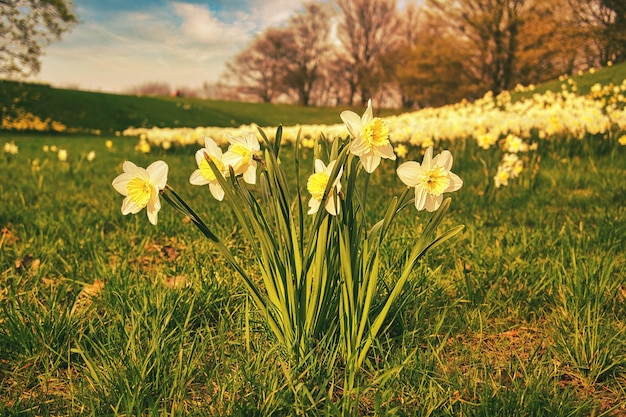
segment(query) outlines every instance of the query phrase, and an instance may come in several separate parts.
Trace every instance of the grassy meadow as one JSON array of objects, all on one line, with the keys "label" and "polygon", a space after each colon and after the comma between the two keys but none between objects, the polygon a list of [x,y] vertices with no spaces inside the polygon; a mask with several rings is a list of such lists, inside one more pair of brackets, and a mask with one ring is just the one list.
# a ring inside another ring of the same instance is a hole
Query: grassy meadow
[{"label": "grassy meadow", "polygon": [[[137,140],[105,133],[101,135],[0,132],[2,142],[14,141],[20,152],[0,154],[0,406],[0,416],[190,415],[194,416],[341,415],[343,364],[323,349],[316,350],[314,362],[296,375],[247,295],[240,280],[206,238],[165,201],[156,226],[149,224],[145,211],[124,217],[119,210],[123,199],[110,185],[128,159],[143,167],[160,158],[170,166],[168,181],[224,240],[254,275],[254,263],[246,258],[255,242],[247,241],[228,206],[213,199],[207,188],[189,185],[196,147],[153,148],[149,154],[136,149]],[[626,145],[591,134],[580,140],[557,137],[540,140],[535,159],[538,169],[526,172],[506,187],[494,188],[492,177],[501,155],[470,140],[440,141],[435,149],[449,149],[454,157],[453,171],[463,179],[465,185],[455,193],[444,226],[466,225],[461,235],[430,252],[413,272],[390,319],[374,345],[360,375],[358,415],[449,416],[626,416]],[[409,210],[403,213],[383,251],[384,275],[380,293],[397,277],[395,266],[431,214]],[[395,162],[385,160],[371,176],[368,204],[382,215],[389,200],[405,188],[394,172],[398,162],[422,159],[422,148],[408,145],[408,154]],[[312,151],[302,148],[299,172],[293,165],[294,146],[286,143],[282,160],[294,188],[298,177],[304,185],[313,165]],[[62,162],[50,148],[67,149],[68,160]]]}]

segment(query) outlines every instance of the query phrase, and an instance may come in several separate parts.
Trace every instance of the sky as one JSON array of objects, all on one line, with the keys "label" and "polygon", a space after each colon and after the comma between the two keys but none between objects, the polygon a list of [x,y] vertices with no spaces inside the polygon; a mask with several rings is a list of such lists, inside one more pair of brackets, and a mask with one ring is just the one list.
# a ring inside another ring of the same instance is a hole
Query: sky
[{"label": "sky", "polygon": [[200,88],[204,82],[215,83],[225,69],[225,63],[246,47],[254,36],[268,27],[285,23],[292,14],[301,11],[303,0],[75,0],[76,12],[80,22],[45,49],[41,70],[34,80],[55,86],[109,92],[121,92],[148,82],[166,82],[174,89],[183,87]]}]

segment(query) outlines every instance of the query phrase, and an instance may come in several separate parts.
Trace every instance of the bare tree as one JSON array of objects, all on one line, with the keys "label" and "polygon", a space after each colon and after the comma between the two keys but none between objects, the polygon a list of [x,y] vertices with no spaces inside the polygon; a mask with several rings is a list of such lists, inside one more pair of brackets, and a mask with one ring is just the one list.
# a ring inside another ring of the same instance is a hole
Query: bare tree
[{"label": "bare tree", "polygon": [[293,41],[291,45],[294,49],[293,51],[283,51],[292,59],[287,63],[289,70],[284,80],[287,87],[295,90],[300,104],[309,105],[312,91],[320,77],[320,69],[325,63],[329,49],[330,15],[325,5],[315,2],[311,2],[304,5],[304,11],[291,18],[288,25]]},{"label": "bare tree", "polygon": [[403,105],[408,106],[426,107],[442,105],[457,102],[464,98],[474,99],[478,97],[484,93],[484,85],[481,79],[481,74],[467,67],[472,58],[472,50],[469,40],[459,37],[445,26],[433,23],[422,26],[418,35],[418,39],[412,47],[406,47],[398,52],[402,55],[395,68],[396,78],[403,95]]},{"label": "bare tree", "polygon": [[382,54],[381,62],[385,79],[394,84],[398,91],[402,107],[407,108],[411,108],[416,104],[412,93],[406,90],[408,84],[406,79],[402,79],[406,74],[407,67],[410,65],[409,60],[414,48],[418,42],[424,35],[423,28],[427,27],[424,21],[424,14],[421,8],[414,3],[408,3],[403,12],[399,13],[398,28],[399,35],[397,40],[386,52]]},{"label": "bare tree", "polygon": [[269,28],[255,39],[250,46],[241,52],[226,64],[227,69],[222,77],[227,85],[231,81],[235,82],[240,88],[243,94],[257,98],[264,102],[270,102],[281,93],[284,92],[284,83],[287,72],[287,64],[294,58],[285,52],[294,50],[292,32],[285,29]]},{"label": "bare tree", "polygon": [[41,66],[41,57],[44,49],[51,41],[60,39],[61,35],[72,27],[78,20],[74,12],[74,3],[70,0],[0,0],[0,74],[4,74],[10,77],[26,77],[39,73]]},{"label": "bare tree", "polygon": [[530,6],[530,10],[525,13],[519,28],[519,44],[516,52],[515,63],[513,70],[513,82],[525,84],[537,83],[553,79],[562,74],[571,73],[576,69],[581,67],[584,62],[584,45],[589,43],[589,39],[583,35],[572,20],[573,14],[567,3],[570,0],[553,0],[549,2],[538,1],[534,0]]},{"label": "bare tree", "polygon": [[568,0],[571,8],[574,12],[573,22],[579,30],[589,41],[588,49],[591,56],[590,65],[604,64],[609,61],[620,62],[626,60],[626,3],[622,0]]},{"label": "bare tree", "polygon": [[488,83],[487,88],[497,93],[511,87],[516,55],[519,44],[519,32],[523,11],[528,0],[462,0],[455,2],[448,2],[444,0],[429,0],[429,5],[432,10],[438,11],[440,21],[449,21],[450,25],[459,35],[470,40],[474,45],[475,56],[472,61],[483,75],[484,80]]},{"label": "bare tree", "polygon": [[349,103],[353,104],[356,94],[360,93],[363,106],[381,84],[383,73],[380,60],[383,54],[397,41],[397,0],[337,0],[337,5],[341,12],[340,20],[337,30],[338,37],[346,54],[347,60],[350,66],[349,76],[346,80],[349,87]]}]

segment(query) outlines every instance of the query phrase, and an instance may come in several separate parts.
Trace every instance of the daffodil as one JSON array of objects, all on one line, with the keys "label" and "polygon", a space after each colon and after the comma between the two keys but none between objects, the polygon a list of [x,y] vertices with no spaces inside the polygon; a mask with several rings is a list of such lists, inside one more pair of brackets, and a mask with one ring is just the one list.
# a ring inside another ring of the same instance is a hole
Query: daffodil
[{"label": "daffodil", "polygon": [[381,158],[385,158],[395,160],[396,156],[389,139],[389,126],[383,119],[373,116],[371,101],[369,99],[367,108],[361,118],[352,111],[343,111],[340,116],[346,125],[353,139],[350,145],[350,152],[359,157],[364,169],[369,173],[373,172],[380,164]]},{"label": "daffodil", "polygon": [[204,185],[208,184],[210,191],[214,198],[220,201],[223,200],[224,192],[208,162],[209,157],[223,175],[227,175],[227,172],[222,161],[222,151],[213,139],[209,137],[205,137],[205,147],[197,151],[195,156],[198,167],[191,175],[189,180],[192,185]]},{"label": "daffodil", "polygon": [[421,164],[414,161],[409,161],[402,164],[397,168],[397,173],[401,181],[408,186],[415,188],[415,205],[418,210],[426,210],[432,212],[439,208],[443,200],[443,194],[447,192],[452,192],[460,189],[463,183],[462,179],[450,171],[453,163],[453,159],[451,153],[446,150],[432,158],[433,148],[429,147],[426,151],[423,160]]},{"label": "daffodil", "polygon": [[66,149],[59,149],[57,153],[57,156],[60,161],[65,162],[67,161],[68,157],[68,153]]},{"label": "daffodil", "polygon": [[146,206],[148,219],[152,224],[156,225],[158,213],[161,207],[159,196],[159,191],[165,188],[166,184],[169,167],[164,161],[156,161],[149,165],[146,169],[139,167],[130,161],[126,161],[123,165],[124,172],[114,179],[112,184],[115,190],[126,197],[123,202],[121,208],[122,214],[126,215],[130,213],[136,214]]},{"label": "daffodil", "polygon": [[[308,214],[315,214],[321,205],[324,194],[330,180],[336,161],[331,161],[327,167],[320,159],[315,159],[315,173],[310,176],[307,182],[307,189],[311,195],[308,205],[309,209]],[[341,190],[340,178],[343,170],[341,169],[334,180],[331,191],[328,196],[325,205],[325,209],[332,215],[337,215],[340,211],[340,204],[338,194]]]},{"label": "daffodil", "polygon": [[510,178],[510,170],[507,169],[501,166],[499,166],[496,174],[494,177],[494,183],[496,188],[500,188],[502,186],[508,186],[508,181]]},{"label": "daffodil", "polygon": [[401,158],[405,158],[408,153],[408,147],[403,143],[399,143],[401,144],[396,145],[395,149],[394,149],[397,156]]},{"label": "daffodil", "polygon": [[226,167],[231,166],[236,175],[243,174],[244,181],[250,184],[256,184],[256,173],[257,163],[254,159],[255,153],[261,149],[259,143],[254,133],[248,132],[244,138],[240,137],[228,136],[228,140],[230,144],[228,151],[222,156],[222,162]]}]

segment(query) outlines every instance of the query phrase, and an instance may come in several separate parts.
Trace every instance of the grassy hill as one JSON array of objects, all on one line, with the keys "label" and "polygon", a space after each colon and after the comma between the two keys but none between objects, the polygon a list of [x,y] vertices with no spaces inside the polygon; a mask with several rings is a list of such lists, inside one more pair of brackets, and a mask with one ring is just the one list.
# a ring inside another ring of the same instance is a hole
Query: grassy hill
[{"label": "grassy hill", "polygon": [[[19,109],[37,116],[42,120],[49,119],[63,123],[70,129],[97,130],[104,132],[112,132],[131,127],[186,127],[209,126],[226,127],[254,123],[264,126],[307,124],[332,124],[340,122],[339,112],[349,107],[309,107],[280,104],[252,103],[161,96],[157,97],[122,95],[53,88],[48,85],[24,83],[0,80],[0,106],[6,114],[13,115]],[[381,110],[378,115],[401,114],[401,110]]]},{"label": "grassy hill", "polygon": [[[583,95],[589,93],[593,85],[597,83],[604,85],[611,84],[619,86],[626,78],[626,61],[612,66],[600,68],[595,70],[591,70],[576,74],[570,77],[577,87],[577,93]],[[562,90],[562,85],[568,82],[564,80],[556,79],[537,86],[532,92],[522,92],[518,93],[513,97],[521,98],[530,96],[536,93],[542,94],[548,91],[558,92]]]},{"label": "grassy hill", "polygon": [[[128,127],[188,127],[207,126],[226,127],[254,123],[264,126],[307,124],[332,124],[340,122],[339,112],[349,107],[309,107],[280,104],[250,103],[188,98],[133,96],[54,88],[48,85],[24,83],[0,80],[0,108],[3,114],[13,118],[20,113],[29,113],[43,120],[49,119],[64,124],[70,130],[79,130],[85,132],[96,130],[106,133],[120,131]],[[580,94],[586,94],[595,83],[620,85],[626,77],[626,62],[573,76]],[[534,93],[542,93],[548,90],[560,91],[563,81],[555,80],[536,87],[535,91],[515,93],[516,98],[527,97]],[[381,109],[377,114],[383,116],[400,113],[404,110]],[[360,113],[363,109],[353,109]]]}]

